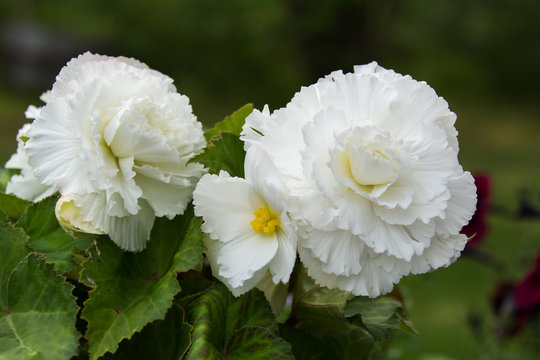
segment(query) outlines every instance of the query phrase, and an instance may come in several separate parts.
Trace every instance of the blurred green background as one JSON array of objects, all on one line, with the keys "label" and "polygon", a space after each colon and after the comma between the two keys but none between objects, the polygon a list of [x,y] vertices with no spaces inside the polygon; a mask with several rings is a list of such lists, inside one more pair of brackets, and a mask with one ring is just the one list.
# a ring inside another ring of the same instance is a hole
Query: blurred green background
[{"label": "blurred green background", "polygon": [[284,106],[300,88],[337,69],[352,71],[352,66],[376,60],[383,66],[425,81],[446,99],[458,117],[457,127],[460,133],[460,159],[465,169],[490,175],[493,183],[489,235],[478,249],[498,266],[472,256],[464,256],[449,268],[403,280],[400,287],[420,336],[402,335],[392,339],[388,357],[394,359],[535,359],[540,353],[540,326],[533,326],[505,340],[497,337],[497,320],[491,311],[491,300],[498,283],[517,281],[532,266],[535,254],[540,251],[540,220],[536,216],[522,216],[524,207],[540,208],[540,39],[540,2],[536,0],[363,0],[251,0],[117,0],[0,0],[0,163],[4,163],[16,148],[15,134],[25,121],[24,112],[29,104],[40,105],[39,95],[51,86],[58,71],[71,58],[87,50],[104,54],[131,56],[172,77],[180,93],[188,95],[199,120],[209,126],[249,101],[260,109],[266,103],[273,109]]}]

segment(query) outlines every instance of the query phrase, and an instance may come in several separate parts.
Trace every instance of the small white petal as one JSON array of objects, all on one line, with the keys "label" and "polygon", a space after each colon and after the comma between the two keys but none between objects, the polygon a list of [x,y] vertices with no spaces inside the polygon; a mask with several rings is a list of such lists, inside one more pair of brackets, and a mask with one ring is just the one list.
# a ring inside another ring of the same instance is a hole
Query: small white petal
[{"label": "small white petal", "polygon": [[[292,224],[288,224],[288,226],[284,226],[276,231],[276,235],[278,243],[278,248],[274,257],[269,264],[269,269],[272,275],[272,281],[276,284],[279,282],[288,283],[291,274],[295,265],[297,244],[296,233],[287,228]],[[284,224],[288,220],[285,213],[281,218],[281,224]]]},{"label": "small white petal", "polygon": [[267,272],[267,268],[263,268],[255,272],[251,278],[244,281],[242,285],[233,287],[227,278],[221,276],[219,272],[221,267],[217,262],[217,255],[220,253],[221,249],[225,244],[219,241],[213,240],[205,236],[205,244],[207,249],[206,253],[211,264],[212,274],[223,283],[224,283],[234,296],[237,297],[247,292],[259,284]]}]

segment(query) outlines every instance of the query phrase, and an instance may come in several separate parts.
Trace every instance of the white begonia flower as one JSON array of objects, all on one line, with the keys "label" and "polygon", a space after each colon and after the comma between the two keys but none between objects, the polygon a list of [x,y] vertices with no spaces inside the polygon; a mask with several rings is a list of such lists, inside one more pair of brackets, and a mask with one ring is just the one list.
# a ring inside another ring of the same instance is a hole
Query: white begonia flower
[{"label": "white begonia flower", "polygon": [[221,171],[219,175],[203,175],[194,192],[193,199],[196,215],[205,219],[201,229],[206,233],[205,242],[208,257],[214,275],[224,283],[235,296],[239,296],[257,285],[269,270],[274,284],[287,283],[294,266],[296,257],[296,231],[287,212],[279,180],[265,154],[252,151],[245,158],[245,179],[230,176],[227,172]]},{"label": "white begonia flower", "polygon": [[[86,53],[69,62],[60,72],[46,100],[27,133],[28,139],[24,147],[34,174],[42,184],[56,187],[61,194],[69,196],[71,220],[79,222],[69,225],[80,229],[94,229],[96,233],[105,233],[124,250],[139,251],[145,248],[156,216],[172,218],[183,213],[192,197],[192,191],[204,170],[201,164],[187,164],[205,145],[202,127],[193,114],[187,97],[176,92],[172,79],[133,59],[108,57]],[[73,216],[77,208],[80,214]]]},{"label": "white begonia flower", "polygon": [[424,272],[448,265],[458,257],[468,238],[458,232],[471,218],[476,206],[476,190],[472,176],[459,166],[457,132],[454,127],[456,116],[448,108],[447,103],[427,84],[372,64],[355,67],[354,73],[335,72],[298,92],[286,107],[270,113],[267,107],[261,112],[256,110],[247,117],[242,136],[248,153],[256,148],[267,153],[280,174],[294,205],[289,210],[300,231],[298,250],[302,261],[317,284],[374,297],[389,292],[402,276]]}]

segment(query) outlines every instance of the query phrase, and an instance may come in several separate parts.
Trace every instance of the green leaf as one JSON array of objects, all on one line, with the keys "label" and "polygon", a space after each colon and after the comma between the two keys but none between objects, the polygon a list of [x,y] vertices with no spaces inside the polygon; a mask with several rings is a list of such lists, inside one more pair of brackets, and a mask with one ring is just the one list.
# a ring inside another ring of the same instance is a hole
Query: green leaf
[{"label": "green leaf", "polygon": [[330,348],[314,337],[308,334],[306,331],[285,325],[280,325],[280,334],[285,340],[291,344],[293,353],[296,360],[323,360],[338,359],[337,354]]},{"label": "green leaf", "polygon": [[83,265],[84,269],[81,275],[81,280],[88,284],[92,284],[96,287],[89,293],[89,297],[81,316],[88,321],[88,329],[85,336],[89,342],[90,359],[96,359],[108,351],[114,353],[118,347],[118,343],[125,338],[130,338],[135,332],[140,331],[148,323],[157,319],[162,319],[172,304],[173,299],[180,289],[176,278],[177,273],[191,269],[200,270],[202,265],[204,246],[200,229],[200,219],[193,217],[193,209],[190,205],[183,216],[178,216],[172,220],[161,218],[156,219],[147,248],[143,252],[137,253],[124,252],[106,237],[99,238],[96,248],[91,250],[92,255]]},{"label": "green leaf", "polygon": [[[5,294],[7,294],[8,277],[17,264],[26,256],[29,251],[27,244],[27,235],[20,229],[14,228],[14,225],[1,223],[0,224],[0,299],[3,299]],[[3,301],[0,305],[4,307]]]},{"label": "green leaf", "polygon": [[[66,283],[63,278],[57,275],[53,265],[46,263],[35,254],[30,254],[22,259],[11,272],[6,286],[8,291],[1,294],[0,330],[0,359],[69,359],[77,353],[78,339],[80,335],[75,331],[74,325],[77,308],[75,304],[75,300],[71,294],[72,286]],[[4,258],[3,252],[0,257]]]},{"label": "green leaf", "polygon": [[21,216],[28,207],[30,205],[29,201],[21,199],[13,195],[0,192],[0,210],[4,212],[7,216],[10,221],[15,221],[21,217]]},{"label": "green leaf", "polygon": [[66,233],[61,227],[58,222],[55,215],[55,207],[58,197],[52,196],[35,203],[31,204],[24,215],[20,218],[16,225],[23,228],[29,237],[29,245],[38,252],[44,254],[48,260],[54,263],[59,271],[63,273],[70,271],[77,265],[73,259],[73,248],[77,248],[83,250],[89,248],[96,236],[88,234],[81,234],[75,238]]},{"label": "green leaf", "polygon": [[380,297],[373,300],[363,297],[356,297],[347,304],[345,311],[345,316],[358,324],[363,325],[375,339],[388,338],[393,331],[400,330],[404,327],[412,332],[416,332],[411,322],[408,321],[402,305],[400,301],[387,297]]},{"label": "green leaf", "polygon": [[[312,279],[307,276],[306,268],[297,265],[292,277],[294,286],[293,291],[294,299],[291,317],[297,328],[303,330],[317,341],[329,352],[335,353],[337,359],[378,359],[382,354],[370,333],[360,325],[350,321],[344,316],[348,300],[354,297],[351,293],[341,291],[337,289],[331,289],[317,286]],[[294,350],[295,346],[299,352],[302,348],[297,338],[292,339],[298,343],[292,345]]]},{"label": "green leaf", "polygon": [[156,320],[144,327],[142,331],[136,334],[130,339],[125,339],[120,343],[119,348],[114,355],[108,353],[102,358],[103,360],[124,359],[128,360],[139,359],[181,360],[191,344],[190,335],[192,328],[188,323],[184,322],[184,314],[182,309],[174,305],[168,312],[163,320]]},{"label": "green leaf", "polygon": [[223,132],[229,132],[235,135],[239,136],[241,132],[246,118],[253,110],[253,104],[247,104],[242,107],[226,118],[222,121],[217,123],[214,127],[204,132],[204,134],[207,141],[210,141],[211,138],[219,135]]},{"label": "green leaf", "polygon": [[189,271],[179,275],[177,278],[180,283],[181,290],[175,298],[175,304],[183,308],[184,308],[192,301],[196,298],[203,294],[216,284],[215,282],[204,277],[202,272]]},{"label": "green leaf", "polygon": [[294,294],[293,310],[295,317],[299,319],[306,318],[321,317],[326,318],[345,319],[344,315],[344,310],[348,300],[354,296],[351,293],[342,291],[338,289],[329,289],[325,287],[317,286],[313,280],[308,276],[305,267],[297,264],[294,275]]},{"label": "green leaf", "polygon": [[305,319],[299,323],[299,327],[318,339],[326,347],[330,348],[338,355],[336,359],[351,360],[366,360],[379,359],[382,355],[380,350],[371,335],[364,329],[360,327],[343,320],[333,319],[315,318],[313,319]]},{"label": "green leaf", "polygon": [[[218,359],[231,356],[247,356],[243,352],[250,348],[253,352],[249,354],[249,358],[287,358],[292,359],[290,345],[286,344],[278,335],[278,328],[269,305],[261,291],[254,289],[236,299],[222,284],[217,284],[214,288],[208,291],[195,300],[187,309],[188,317],[194,328],[192,335],[192,345],[185,359]],[[279,351],[279,357],[274,352],[274,348]],[[252,330],[255,328],[263,328],[264,330]],[[253,336],[251,340],[247,338]],[[260,346],[256,344],[260,342]]]},{"label": "green leaf", "polygon": [[292,359],[291,346],[284,340],[276,336],[273,332],[266,328],[262,327],[251,326],[249,327],[244,327],[234,332],[231,338],[226,345],[225,352],[227,359],[251,359],[256,360],[277,359]]},{"label": "green leaf", "polygon": [[224,132],[219,137],[213,138],[203,152],[190,160],[190,162],[196,162],[202,164],[209,169],[210,174],[218,174],[222,170],[227,171],[231,176],[244,177],[244,162],[245,156],[244,145],[237,135]]},{"label": "green leaf", "polygon": [[1,192],[5,192],[7,184],[12,176],[16,174],[18,170],[2,168],[0,168],[0,190]]}]

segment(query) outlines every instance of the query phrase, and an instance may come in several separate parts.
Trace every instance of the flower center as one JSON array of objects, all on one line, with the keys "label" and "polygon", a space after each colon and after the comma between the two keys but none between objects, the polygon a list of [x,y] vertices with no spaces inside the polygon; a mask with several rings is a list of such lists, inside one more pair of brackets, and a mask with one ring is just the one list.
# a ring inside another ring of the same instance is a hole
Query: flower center
[{"label": "flower center", "polygon": [[253,213],[255,218],[250,224],[257,233],[261,233],[261,229],[265,234],[270,235],[274,233],[276,228],[279,224],[279,220],[276,218],[272,218],[272,217],[268,209],[260,208]]},{"label": "flower center", "polygon": [[371,146],[369,145],[361,147],[348,145],[346,148],[349,159],[350,168],[352,177],[358,184],[367,186],[385,184],[391,181],[395,176],[398,170],[397,164],[393,161],[391,156],[381,149],[376,146]]}]

